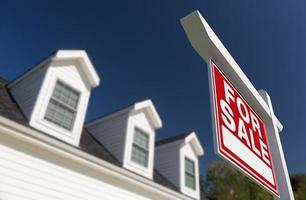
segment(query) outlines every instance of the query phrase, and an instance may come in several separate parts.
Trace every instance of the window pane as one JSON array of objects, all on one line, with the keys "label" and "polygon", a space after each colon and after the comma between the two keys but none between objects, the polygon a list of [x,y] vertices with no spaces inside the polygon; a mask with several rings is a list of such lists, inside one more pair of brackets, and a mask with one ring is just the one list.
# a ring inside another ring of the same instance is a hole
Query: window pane
[{"label": "window pane", "polygon": [[51,98],[49,102],[45,116],[45,119],[58,125],[66,129],[71,130],[73,127],[74,122],[76,114],[76,110],[79,99],[80,94],[77,91],[60,81],[57,81]]},{"label": "window pane", "polygon": [[61,102],[62,103],[67,105],[73,108],[76,108],[78,103],[79,95],[79,93],[67,85],[66,85],[60,81],[57,81],[54,91],[52,95],[53,98]]},{"label": "window pane", "polygon": [[134,139],[134,143],[141,147],[145,149],[148,149],[148,135],[144,133],[137,129],[135,129]]},{"label": "window pane", "polygon": [[195,174],[194,171],[194,162],[188,159],[185,159],[185,171],[193,175]]},{"label": "window pane", "polygon": [[191,160],[187,158],[185,158],[185,185],[190,188],[193,189],[195,189],[195,166],[194,161]]},{"label": "window pane", "polygon": [[149,140],[149,136],[145,133],[138,129],[135,129],[133,141],[132,151],[131,160],[143,166],[147,167],[148,163],[148,152]]},{"label": "window pane", "polygon": [[66,129],[71,130],[74,122],[75,115],[75,111],[72,110],[51,99],[48,106],[45,117],[45,119],[54,123]]},{"label": "window pane", "polygon": [[195,177],[188,174],[185,174],[185,182],[186,186],[190,188],[195,189]]},{"label": "window pane", "polygon": [[142,149],[135,145],[133,145],[132,154],[132,160],[137,163],[143,166],[147,166],[148,158],[148,152]]}]

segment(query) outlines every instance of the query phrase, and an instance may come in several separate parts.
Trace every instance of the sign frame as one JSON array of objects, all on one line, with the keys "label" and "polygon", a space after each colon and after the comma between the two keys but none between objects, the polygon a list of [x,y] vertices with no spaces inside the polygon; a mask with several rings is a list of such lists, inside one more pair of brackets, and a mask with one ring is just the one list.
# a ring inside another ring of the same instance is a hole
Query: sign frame
[{"label": "sign frame", "polygon": [[[215,81],[214,66],[219,71],[227,82],[229,82],[230,86],[234,88],[235,92],[239,94],[243,98],[243,97],[239,92],[232,84],[231,82],[211,58],[208,68],[210,96],[211,106],[211,112],[213,132],[214,144],[214,150],[217,155],[225,161],[247,176],[252,180],[261,186],[270,193],[279,198],[280,196],[278,188],[278,184],[276,178],[276,174],[271,156],[270,146],[268,141],[268,137],[266,131],[265,124],[263,121],[265,132],[264,132],[267,142],[267,148],[269,152],[271,165],[271,169],[273,180],[275,184],[275,188],[269,186],[269,183],[265,182],[262,178],[258,177],[254,172],[250,172],[251,170],[247,168],[244,164],[240,162],[223,149],[222,148],[222,138],[221,140],[222,134],[220,128],[220,124],[218,116],[217,102],[216,95],[216,85]],[[256,169],[252,168],[256,173],[260,174]],[[255,114],[257,115],[250,105],[248,105]],[[262,119],[258,116],[257,116],[260,120]],[[247,101],[243,99],[247,103]],[[239,158],[242,160],[244,159]]]},{"label": "sign frame", "polygon": [[274,199],[281,200],[294,200],[294,197],[288,172],[285,158],[279,134],[282,131],[283,127],[281,123],[274,114],[273,108],[270,97],[266,91],[262,90],[257,91],[250,81],[230,54],[198,10],[196,10],[180,20],[187,37],[193,48],[209,66],[210,59],[213,59],[222,71],[248,103],[261,118],[265,123],[266,126],[271,155],[275,168],[279,192],[279,197],[274,195]]}]

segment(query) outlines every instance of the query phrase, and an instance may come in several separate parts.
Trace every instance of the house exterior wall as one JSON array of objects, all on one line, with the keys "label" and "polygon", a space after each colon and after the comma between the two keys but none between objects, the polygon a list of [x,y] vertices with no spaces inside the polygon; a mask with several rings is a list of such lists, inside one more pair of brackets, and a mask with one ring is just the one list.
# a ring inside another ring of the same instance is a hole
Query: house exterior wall
[{"label": "house exterior wall", "polygon": [[178,188],[180,188],[180,165],[179,161],[180,157],[180,144],[178,143],[169,143],[171,144],[160,146],[162,147],[156,147],[155,152],[155,166],[157,170],[161,173],[169,180]]},{"label": "house exterior wall", "polygon": [[123,161],[124,150],[126,137],[127,127],[127,123],[128,115],[129,114],[125,113],[108,119],[104,121],[100,121],[91,125],[87,126],[86,127],[88,131],[92,134],[122,163]]},{"label": "house exterior wall", "polygon": [[[114,169],[106,168],[96,163],[73,154],[66,150],[65,144],[61,144],[62,149],[55,146],[51,146],[43,141],[46,137],[42,136],[40,140],[34,139],[38,134],[31,133],[31,137],[27,136],[12,129],[8,129],[0,125],[0,200],[25,200],[29,199],[34,200],[53,200],[57,199],[68,200],[99,200],[120,200],[124,199],[129,200],[143,200],[154,199],[158,200],[183,199],[191,199],[171,192],[169,189],[155,188],[161,186],[149,186],[155,183],[146,184],[130,178],[133,174],[126,172],[126,175],[120,174]],[[55,144],[59,142],[51,138],[50,144]],[[21,128],[16,125],[16,129]],[[148,182],[145,178],[143,181]]]},{"label": "house exterior wall", "polygon": [[49,200],[57,199],[70,200],[83,200],[87,199],[94,200],[120,200],[124,199],[139,200],[151,199],[134,193],[117,186],[112,185],[106,176],[104,180],[99,180],[81,173],[58,165],[53,163],[49,163],[34,156],[26,154],[4,146],[0,146],[0,200],[26,199]]},{"label": "house exterior wall", "polygon": [[14,84],[9,88],[11,93],[14,98],[18,103],[21,109],[28,120],[31,118],[32,112],[36,102],[39,93],[47,70],[47,67],[42,67],[34,73],[22,79]]}]

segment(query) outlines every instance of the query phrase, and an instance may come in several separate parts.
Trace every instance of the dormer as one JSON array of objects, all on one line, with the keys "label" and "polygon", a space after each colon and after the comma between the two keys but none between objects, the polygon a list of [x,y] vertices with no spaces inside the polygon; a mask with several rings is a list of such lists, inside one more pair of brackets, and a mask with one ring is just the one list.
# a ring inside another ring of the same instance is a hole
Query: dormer
[{"label": "dormer", "polygon": [[129,107],[111,114],[105,117],[96,120],[85,125],[87,129],[98,140],[121,162],[123,167],[138,174],[151,179],[153,178],[155,135],[155,130],[162,127],[162,123],[156,110],[150,99],[145,101],[139,102]]},{"label": "dormer", "polygon": [[160,141],[156,143],[155,152],[155,168],[176,186],[184,194],[191,197],[196,199],[200,199],[199,169],[198,161],[198,157],[203,155],[204,151],[195,133],[196,132],[189,132],[174,137],[165,139]]},{"label": "dormer", "polygon": [[59,50],[9,84],[8,87],[12,95],[28,120],[31,126],[43,132],[70,144],[78,146],[83,126],[89,98],[91,90],[99,85],[100,80],[87,54],[84,50]]}]

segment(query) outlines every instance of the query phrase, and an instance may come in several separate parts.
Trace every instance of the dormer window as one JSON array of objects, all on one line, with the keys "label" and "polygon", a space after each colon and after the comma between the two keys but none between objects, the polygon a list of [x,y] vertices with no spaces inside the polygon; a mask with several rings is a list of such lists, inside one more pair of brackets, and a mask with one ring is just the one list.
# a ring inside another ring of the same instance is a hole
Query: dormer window
[{"label": "dormer window", "polygon": [[198,157],[204,154],[204,151],[195,133],[196,132],[187,132],[180,135],[162,140],[156,143],[155,154],[155,165],[158,170],[167,178],[175,184],[179,188],[182,193],[199,200],[200,198],[199,173],[199,162]]},{"label": "dormer window", "polygon": [[131,156],[131,160],[144,167],[147,167],[148,165],[149,146],[149,135],[137,128],[135,128],[134,136],[133,141],[132,152]]},{"label": "dormer window", "polygon": [[100,80],[87,54],[84,50],[58,50],[36,66],[8,85],[11,93],[22,110],[25,116],[28,120],[30,126],[53,137],[75,146],[79,145],[91,90],[99,85]]},{"label": "dormer window", "polygon": [[190,159],[186,157],[185,158],[185,186],[191,189],[195,190],[195,165],[194,161],[193,161]]},{"label": "dormer window", "polygon": [[95,136],[101,143],[105,144],[106,148],[121,162],[123,167],[137,174],[145,177],[149,179],[153,179],[154,169],[153,171],[154,163],[154,152],[155,148],[154,144],[155,138],[155,130],[162,127],[162,123],[156,110],[151,100],[141,101],[128,107],[104,117],[96,120],[86,125],[87,130]]},{"label": "dormer window", "polygon": [[57,80],[45,114],[44,119],[57,125],[67,130],[72,131],[76,116],[78,103],[79,101],[80,93],[60,80]]}]

